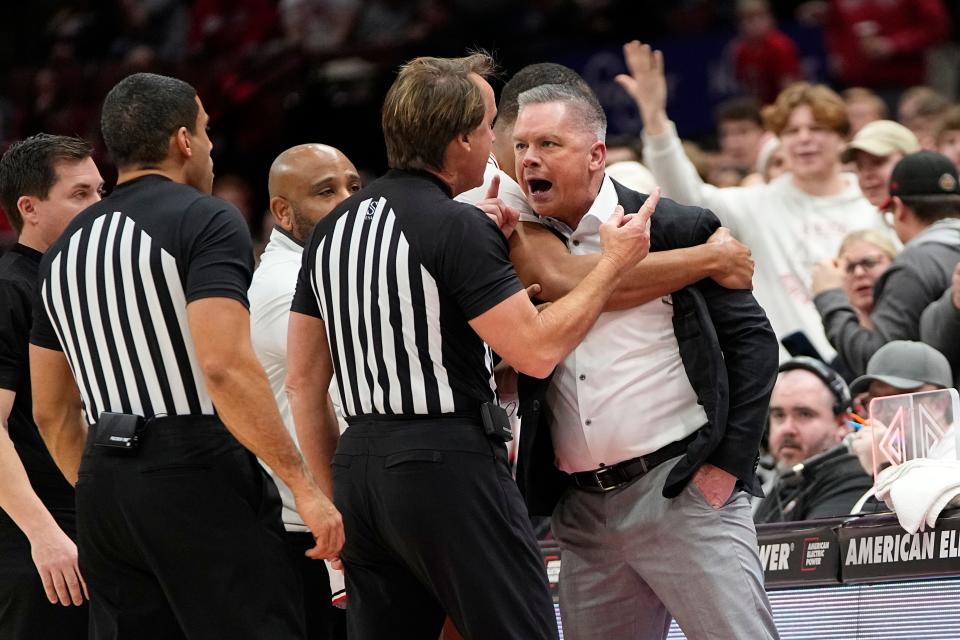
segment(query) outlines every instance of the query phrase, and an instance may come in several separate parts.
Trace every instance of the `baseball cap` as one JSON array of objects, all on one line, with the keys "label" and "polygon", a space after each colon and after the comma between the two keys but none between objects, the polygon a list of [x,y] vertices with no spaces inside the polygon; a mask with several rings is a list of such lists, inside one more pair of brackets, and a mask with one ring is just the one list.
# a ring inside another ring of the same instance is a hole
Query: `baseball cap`
[{"label": "baseball cap", "polygon": [[883,382],[898,389],[907,390],[914,389],[924,384],[930,384],[945,388],[953,387],[953,378],[950,365],[945,356],[932,347],[924,343],[909,341],[893,341],[886,344],[873,354],[868,363],[866,374],[855,379],[850,386],[851,392],[855,395],[867,389],[872,382],[877,381]]},{"label": "baseball cap", "polygon": [[890,195],[900,197],[946,195],[960,195],[960,184],[956,167],[950,159],[939,153],[925,150],[907,155],[898,162],[891,173],[890,184]]},{"label": "baseball cap", "polygon": [[898,152],[905,155],[919,151],[921,147],[915,134],[903,125],[890,120],[877,120],[864,125],[844,148],[841,153],[841,161],[846,163],[854,161],[855,151],[860,150],[878,157],[886,157]]}]

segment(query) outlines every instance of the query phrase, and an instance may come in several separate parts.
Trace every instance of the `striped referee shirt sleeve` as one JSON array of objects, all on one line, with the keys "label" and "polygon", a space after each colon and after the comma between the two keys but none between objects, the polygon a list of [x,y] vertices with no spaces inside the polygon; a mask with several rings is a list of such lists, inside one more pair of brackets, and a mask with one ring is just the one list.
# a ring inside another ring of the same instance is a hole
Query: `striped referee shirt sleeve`
[{"label": "striped referee shirt sleeve", "polygon": [[249,308],[247,293],[252,279],[254,263],[252,242],[247,224],[237,209],[219,199],[204,197],[192,204],[185,218],[182,241],[190,247],[186,267],[184,293],[188,303],[199,299],[218,297],[235,299]]},{"label": "striped referee shirt sleeve", "polygon": [[432,234],[428,240],[436,243],[434,250],[425,256],[425,266],[435,277],[439,287],[456,301],[466,319],[472,320],[523,289],[522,285],[509,258],[509,246],[506,239],[494,223],[476,207],[469,207],[444,217],[445,228],[442,233]]}]

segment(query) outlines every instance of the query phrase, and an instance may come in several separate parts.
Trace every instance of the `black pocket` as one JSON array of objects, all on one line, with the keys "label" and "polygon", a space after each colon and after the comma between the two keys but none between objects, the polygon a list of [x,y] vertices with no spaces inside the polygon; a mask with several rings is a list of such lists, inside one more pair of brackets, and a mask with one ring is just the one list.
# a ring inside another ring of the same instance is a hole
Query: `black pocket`
[{"label": "black pocket", "polygon": [[397,471],[411,471],[426,468],[430,468],[438,463],[442,462],[443,457],[440,451],[424,450],[412,450],[391,454],[385,457],[384,462],[384,469],[391,469]]}]

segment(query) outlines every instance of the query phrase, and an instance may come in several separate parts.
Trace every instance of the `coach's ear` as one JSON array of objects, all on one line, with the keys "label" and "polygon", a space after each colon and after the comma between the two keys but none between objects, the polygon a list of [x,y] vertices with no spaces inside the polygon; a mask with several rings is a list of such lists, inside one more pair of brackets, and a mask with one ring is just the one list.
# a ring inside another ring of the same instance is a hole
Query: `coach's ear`
[{"label": "coach's ear", "polygon": [[603,170],[606,164],[606,158],[607,150],[604,142],[598,141],[591,146],[589,154],[590,156],[589,167],[591,171]]},{"label": "coach's ear", "polygon": [[292,209],[288,200],[281,196],[274,196],[270,199],[269,206],[270,212],[278,226],[289,232],[293,230]]}]

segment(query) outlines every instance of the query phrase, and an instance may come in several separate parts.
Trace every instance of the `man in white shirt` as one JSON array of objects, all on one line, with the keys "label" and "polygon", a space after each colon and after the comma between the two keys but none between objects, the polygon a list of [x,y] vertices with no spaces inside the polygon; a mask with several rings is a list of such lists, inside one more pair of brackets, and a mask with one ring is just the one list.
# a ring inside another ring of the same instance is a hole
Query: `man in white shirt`
[{"label": "man in white shirt", "polygon": [[[253,277],[249,291],[252,341],[257,356],[263,365],[286,427],[308,461],[317,449],[307,443],[299,443],[284,385],[287,371],[287,328],[290,309],[301,264],[303,245],[316,223],[330,212],[335,206],[360,189],[360,176],[351,161],[337,149],[321,144],[304,144],[288,149],[278,156],[271,167],[269,178],[270,211],[276,224]],[[312,639],[345,638],[345,623],[342,613],[329,604],[343,594],[343,575],[318,562],[305,557],[302,553],[313,545],[312,536],[295,509],[290,489],[267,467],[277,484],[283,504],[282,516],[289,548],[303,578],[308,637]],[[332,495],[328,476],[317,480],[327,495]],[[331,399],[337,407],[336,386],[331,385]],[[342,431],[347,426],[336,410]]]},{"label": "man in white shirt", "polygon": [[[644,121],[644,159],[666,195],[682,203],[709,207],[732,232],[752,250],[758,266],[754,279],[754,292],[779,338],[801,330],[827,362],[836,354],[825,336],[819,316],[812,302],[811,279],[816,264],[834,257],[845,234],[863,228],[885,229],[882,218],[861,192],[854,174],[843,173],[839,158],[849,126],[843,100],[826,86],[798,83],[782,91],[775,104],[763,110],[767,127],[779,137],[792,171],[765,184],[748,187],[718,188],[703,182],[685,154],[675,128],[665,112],[667,96],[662,54],[636,41],[623,46],[630,74],[617,76],[617,80],[636,101]],[[788,354],[781,349],[781,359]]]},{"label": "man in white shirt", "polygon": [[[766,595],[747,493],[761,494],[755,473],[759,443],[777,364],[777,345],[768,321],[748,290],[726,289],[707,277],[665,296],[631,308],[604,312],[580,345],[558,365],[549,380],[521,379],[521,444],[517,478],[532,515],[552,515],[553,531],[561,547],[560,602],[564,637],[576,640],[595,638],[665,639],[672,615],[689,638],[778,638]],[[542,223],[566,239],[566,250],[575,255],[598,254],[600,225],[618,210],[637,211],[647,198],[611,180],[604,172],[606,118],[593,93],[576,85],[540,85],[520,95],[520,110],[513,132],[518,181]],[[711,212],[662,199],[651,222],[651,249],[662,251],[705,243],[720,223]]]}]

